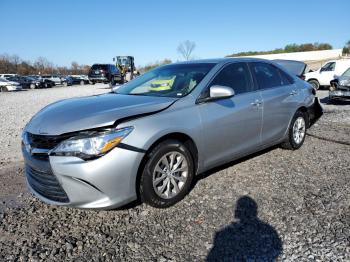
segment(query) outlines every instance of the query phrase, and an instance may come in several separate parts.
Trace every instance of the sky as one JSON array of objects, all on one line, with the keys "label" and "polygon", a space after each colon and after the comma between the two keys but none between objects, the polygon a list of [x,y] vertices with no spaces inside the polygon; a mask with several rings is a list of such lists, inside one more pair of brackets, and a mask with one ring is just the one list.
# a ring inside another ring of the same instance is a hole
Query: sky
[{"label": "sky", "polygon": [[143,65],[167,58],[173,61],[182,60],[177,51],[178,45],[187,39],[196,43],[194,58],[217,58],[236,52],[269,50],[282,47],[291,43],[328,42],[335,48],[342,48],[350,38],[348,28],[350,21],[348,13],[350,6],[350,0],[334,0],[330,1],[314,0],[296,0],[292,1],[274,0],[210,0],[137,0],[129,1],[107,0],[100,1],[94,0],[44,0],[0,0],[0,12],[1,16],[0,29],[0,54],[19,55],[22,59],[33,61],[40,56],[45,57],[56,65],[69,67],[72,61],[76,61],[80,64],[111,63],[114,56],[121,55],[133,55],[137,65]]}]

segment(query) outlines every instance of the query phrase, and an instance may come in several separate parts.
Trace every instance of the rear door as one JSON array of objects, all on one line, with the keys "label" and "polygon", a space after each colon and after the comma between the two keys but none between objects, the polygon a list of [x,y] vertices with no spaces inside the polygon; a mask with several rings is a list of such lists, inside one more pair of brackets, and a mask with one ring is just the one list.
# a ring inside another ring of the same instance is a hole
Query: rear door
[{"label": "rear door", "polygon": [[299,92],[294,83],[294,79],[286,73],[269,63],[263,62],[254,62],[250,63],[252,73],[253,73],[256,85],[260,90],[263,102],[263,117],[261,137],[263,145],[265,145],[273,143],[283,138],[288,127],[291,118],[297,109]]},{"label": "rear door", "polygon": [[251,75],[247,63],[232,63],[227,65],[219,72],[208,86],[207,92],[209,92],[209,87],[215,85],[228,86],[235,90],[235,94],[233,97],[214,101],[206,102],[198,105],[201,117],[204,143],[206,149],[204,158],[205,166],[210,167],[227,161],[239,155],[254,149],[260,145],[260,137],[262,121],[261,97],[259,91],[255,91]]}]

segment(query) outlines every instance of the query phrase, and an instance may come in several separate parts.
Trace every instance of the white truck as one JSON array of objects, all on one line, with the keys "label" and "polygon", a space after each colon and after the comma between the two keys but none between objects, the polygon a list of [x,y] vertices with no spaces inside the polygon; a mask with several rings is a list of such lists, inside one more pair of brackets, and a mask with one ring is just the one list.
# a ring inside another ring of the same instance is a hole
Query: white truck
[{"label": "white truck", "polygon": [[330,81],[334,79],[336,76],[340,76],[341,75],[349,68],[350,68],[350,59],[342,59],[338,60],[332,60],[327,62],[327,63],[317,70],[313,72],[306,73],[305,76],[305,81],[309,82],[315,89],[319,89],[321,85],[322,86],[329,87],[330,85]]}]

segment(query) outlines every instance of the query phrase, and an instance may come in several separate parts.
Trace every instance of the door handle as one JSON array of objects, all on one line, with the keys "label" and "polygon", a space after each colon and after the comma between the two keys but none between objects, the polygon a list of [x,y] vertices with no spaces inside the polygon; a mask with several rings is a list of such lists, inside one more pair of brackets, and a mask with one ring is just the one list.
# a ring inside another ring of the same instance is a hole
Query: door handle
[{"label": "door handle", "polygon": [[292,90],[289,94],[290,95],[296,95],[297,93],[297,91],[296,90]]},{"label": "door handle", "polygon": [[262,104],[262,101],[257,99],[255,101],[250,104],[253,106],[258,106]]}]

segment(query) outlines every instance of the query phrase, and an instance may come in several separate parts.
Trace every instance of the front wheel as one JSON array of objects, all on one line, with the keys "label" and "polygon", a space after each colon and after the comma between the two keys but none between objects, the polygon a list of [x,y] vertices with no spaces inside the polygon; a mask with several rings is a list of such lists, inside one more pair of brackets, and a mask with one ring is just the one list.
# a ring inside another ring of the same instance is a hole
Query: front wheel
[{"label": "front wheel", "polygon": [[320,88],[320,85],[318,81],[316,80],[309,80],[308,83],[311,84],[314,89],[317,90]]},{"label": "front wheel", "polygon": [[308,123],[307,119],[307,114],[303,112],[299,111],[297,111],[294,116],[290,124],[290,126],[288,132],[288,137],[287,139],[281,146],[286,149],[293,150],[300,148],[304,142],[306,134],[307,124]]},{"label": "front wheel", "polygon": [[173,205],[183,199],[190,189],[190,188],[194,174],[194,166],[193,159],[190,152],[185,145],[178,141],[174,140],[166,140],[158,145],[148,154],[148,158],[141,176],[139,192],[142,201],[154,207],[161,208],[165,208]]}]

